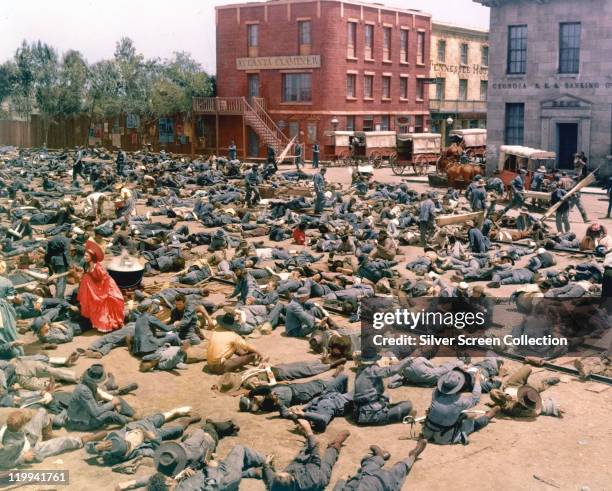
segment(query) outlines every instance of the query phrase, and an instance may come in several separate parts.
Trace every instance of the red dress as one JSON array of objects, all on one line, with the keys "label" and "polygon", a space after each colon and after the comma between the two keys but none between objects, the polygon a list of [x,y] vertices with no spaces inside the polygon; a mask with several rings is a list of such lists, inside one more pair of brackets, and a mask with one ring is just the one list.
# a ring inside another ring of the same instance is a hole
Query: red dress
[{"label": "red dress", "polygon": [[298,245],[305,245],[305,241],[306,237],[305,232],[297,227],[293,230],[293,238],[294,242]]},{"label": "red dress", "polygon": [[77,298],[80,304],[80,311],[82,316],[89,319],[93,327],[100,332],[109,332],[117,329],[123,326],[124,322],[124,300],[120,290],[115,282],[109,275],[99,262],[94,262],[91,271],[84,273],[79,286]]}]

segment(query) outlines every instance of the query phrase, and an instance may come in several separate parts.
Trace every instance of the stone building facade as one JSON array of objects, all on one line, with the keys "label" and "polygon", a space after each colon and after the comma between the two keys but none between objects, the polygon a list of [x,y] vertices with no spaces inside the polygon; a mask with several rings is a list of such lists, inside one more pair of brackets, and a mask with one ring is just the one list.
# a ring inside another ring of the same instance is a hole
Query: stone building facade
[{"label": "stone building facade", "polygon": [[558,168],[572,168],[574,153],[583,151],[588,158],[590,168],[601,167],[602,175],[610,175],[610,159],[612,139],[612,0],[473,0],[491,8],[489,45],[490,49],[489,84],[487,103],[488,117],[488,170],[496,168],[500,144],[518,144],[556,152]]},{"label": "stone building facade", "polygon": [[[430,106],[433,132],[441,133],[447,142],[450,129],[486,128],[486,101],[488,86],[488,70],[489,60],[488,31],[457,26],[433,21],[431,43],[431,66],[430,77],[437,82],[430,86]],[[446,122],[452,120],[451,126]]]}]

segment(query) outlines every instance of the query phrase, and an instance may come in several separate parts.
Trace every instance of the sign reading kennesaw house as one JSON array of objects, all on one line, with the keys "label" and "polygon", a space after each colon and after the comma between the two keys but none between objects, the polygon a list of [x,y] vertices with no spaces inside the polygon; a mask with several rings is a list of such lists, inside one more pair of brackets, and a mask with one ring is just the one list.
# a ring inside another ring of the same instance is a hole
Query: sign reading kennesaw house
[{"label": "sign reading kennesaw house", "polygon": [[320,55],[306,55],[304,56],[288,56],[266,57],[242,58],[236,58],[237,70],[258,69],[291,69],[314,68],[320,68],[321,64]]}]

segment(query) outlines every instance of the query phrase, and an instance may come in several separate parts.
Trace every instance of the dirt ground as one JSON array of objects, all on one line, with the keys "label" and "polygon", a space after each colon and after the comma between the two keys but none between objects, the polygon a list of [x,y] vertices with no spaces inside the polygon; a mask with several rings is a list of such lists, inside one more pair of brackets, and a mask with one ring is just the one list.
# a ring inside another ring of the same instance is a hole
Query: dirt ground
[{"label": "dirt ground", "polygon": [[[564,419],[541,417],[534,421],[519,421],[500,417],[483,430],[471,436],[468,446],[428,446],[415,465],[403,489],[434,491],[452,489],[463,490],[612,490],[612,462],[611,458],[612,426],[610,419],[612,407],[612,388],[592,382],[582,382],[563,374],[561,383],[546,391],[566,410]],[[187,370],[176,372],[139,373],[137,360],[129,355],[126,348],[118,348],[101,360],[109,371],[114,373],[120,385],[137,381],[140,389],[125,398],[143,415],[188,404],[205,418],[220,419],[233,418],[241,427],[239,435],[221,441],[216,455],[222,457],[237,443],[251,446],[263,452],[277,454],[277,468],[283,468],[299,450],[304,439],[292,432],[293,424],[275,415],[251,415],[238,412],[238,399],[210,390],[219,378],[202,372],[202,364],[190,365]],[[382,427],[357,427],[343,418],[336,418],[321,438],[323,442],[340,430],[349,429],[351,433],[334,469],[331,484],[355,472],[362,457],[367,454],[369,445],[378,444],[391,452],[391,463],[405,456],[414,445],[410,439],[410,427],[401,424]],[[84,460],[86,453],[82,450],[50,459],[34,468],[49,470],[70,469],[70,490],[107,490],[132,477],[113,473],[107,468],[88,465]],[[305,341],[281,336],[282,327],[270,335],[251,341],[275,363],[314,359]],[[411,399],[421,416],[431,401],[431,389],[402,387],[389,392],[393,402]],[[604,217],[607,204],[604,196],[583,194],[583,200],[592,220]],[[89,333],[58,349],[52,356],[69,354],[75,347],[87,347],[96,334]],[[347,184],[351,179],[346,169],[331,169],[326,180]],[[573,230],[581,237],[586,227],[575,209],[571,216]],[[388,169],[375,171],[379,182],[398,182]],[[243,480],[241,490],[265,489],[260,481]],[[421,253],[422,249],[407,246],[403,250],[406,262]],[[75,368],[80,373],[95,361],[81,358]],[[497,296],[508,296],[513,288],[508,287],[492,292]],[[136,476],[152,472],[152,467],[141,467]],[[559,266],[580,260],[565,256]],[[353,364],[349,362],[347,369],[352,381],[354,377]],[[551,373],[536,368],[536,378]],[[222,293],[215,292],[212,299],[222,300]],[[477,408],[485,409],[486,394]],[[423,190],[424,185],[410,184],[414,189]],[[601,220],[607,226],[612,226],[611,220]],[[401,275],[408,275],[400,264]],[[53,489],[36,486],[28,489]]]}]

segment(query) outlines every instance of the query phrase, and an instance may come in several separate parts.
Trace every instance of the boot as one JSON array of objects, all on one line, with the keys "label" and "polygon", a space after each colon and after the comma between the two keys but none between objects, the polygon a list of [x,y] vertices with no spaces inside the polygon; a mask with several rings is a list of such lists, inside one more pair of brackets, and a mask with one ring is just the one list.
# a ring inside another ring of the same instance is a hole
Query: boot
[{"label": "boot", "polygon": [[345,358],[340,358],[336,360],[330,362],[330,368],[335,368],[339,366],[344,365],[347,361],[347,359]]},{"label": "boot", "polygon": [[390,453],[384,450],[380,447],[376,445],[371,445],[370,448],[371,453],[375,456],[378,456],[382,458],[386,461],[390,459]]},{"label": "boot", "polygon": [[574,365],[578,372],[581,379],[588,379],[591,373],[591,371],[587,369],[587,368],[582,360],[578,359],[574,360]]},{"label": "boot", "polygon": [[220,437],[237,435],[240,430],[240,426],[233,422],[235,421],[230,420],[217,422],[207,419],[205,423],[212,425],[215,429]]},{"label": "boot", "polygon": [[339,452],[341,448],[343,443],[347,440],[350,435],[350,433],[348,430],[344,430],[337,434],[335,438],[328,444],[328,447],[332,447],[336,448]]},{"label": "boot", "polygon": [[51,439],[55,437],[54,433],[53,432],[53,426],[51,422],[50,424],[49,424],[42,429],[42,437],[43,441],[46,441]]},{"label": "boot", "polygon": [[127,336],[125,340],[128,350],[131,354],[133,342],[133,336]]},{"label": "boot", "polygon": [[67,367],[68,366],[74,366],[81,355],[82,354],[78,352],[80,351],[74,350],[69,356],[66,362]]},{"label": "boot", "polygon": [[84,356],[88,358],[95,359],[101,359],[103,355],[100,353],[99,352],[88,349],[84,351]]},{"label": "boot", "polygon": [[117,395],[121,396],[133,392],[138,389],[139,386],[138,383],[131,383],[127,385],[122,387],[117,390]]},{"label": "boot", "polygon": [[157,367],[158,363],[158,360],[152,360],[150,361],[141,361],[139,368],[140,372],[148,372],[153,370]]},{"label": "boot", "polygon": [[416,461],[416,459],[424,450],[427,445],[427,440],[423,438],[419,439],[415,448],[409,452],[409,456],[414,458]]},{"label": "boot", "polygon": [[195,415],[195,416],[188,418],[187,418],[179,423],[183,428],[183,430],[186,430],[188,426],[199,422],[203,419],[200,415]]}]

